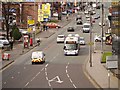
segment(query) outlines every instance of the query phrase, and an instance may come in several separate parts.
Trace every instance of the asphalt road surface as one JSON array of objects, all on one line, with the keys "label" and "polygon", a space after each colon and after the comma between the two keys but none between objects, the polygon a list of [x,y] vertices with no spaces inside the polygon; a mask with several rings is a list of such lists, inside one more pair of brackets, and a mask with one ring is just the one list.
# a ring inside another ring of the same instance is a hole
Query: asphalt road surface
[{"label": "asphalt road surface", "polygon": [[[81,36],[85,37],[86,44],[87,43],[89,43],[89,33],[83,33],[82,30],[82,26],[78,25],[76,25],[75,17],[74,16],[72,21],[66,26],[62,28],[60,28],[58,32],[57,32],[49,38],[44,40],[41,44],[41,45],[36,47],[27,53],[17,58],[14,63],[5,69],[2,73],[2,84],[3,88],[95,88],[95,87],[86,76],[84,73],[83,64],[84,66],[85,61],[89,59],[89,46],[88,44],[83,46],[82,45],[78,56],[64,56],[63,47],[64,44],[62,43],[58,44],[56,43],[56,39],[58,34],[63,34],[67,36],[70,32],[68,32],[67,33],[67,29],[69,26],[73,26],[75,28],[75,32],[71,32],[71,33],[76,33],[80,35]],[[31,62],[31,53],[37,50],[41,50],[45,52],[46,56],[46,62],[43,64],[32,65]],[[98,24],[100,20],[96,20],[98,21],[93,25],[93,28],[94,32],[99,34],[101,29],[99,25]],[[83,17],[83,21],[86,22],[85,20],[84,13],[81,13]],[[98,9],[97,12],[100,12]]]}]

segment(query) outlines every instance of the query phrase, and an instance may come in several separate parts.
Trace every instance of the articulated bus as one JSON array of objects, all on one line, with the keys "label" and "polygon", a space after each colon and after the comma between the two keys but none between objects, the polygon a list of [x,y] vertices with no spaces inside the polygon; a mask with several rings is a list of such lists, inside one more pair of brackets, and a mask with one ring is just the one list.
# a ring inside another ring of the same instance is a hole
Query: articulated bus
[{"label": "articulated bus", "polygon": [[68,37],[70,36],[66,37],[64,44],[64,55],[78,55],[80,49],[79,42],[79,38],[77,37]]}]

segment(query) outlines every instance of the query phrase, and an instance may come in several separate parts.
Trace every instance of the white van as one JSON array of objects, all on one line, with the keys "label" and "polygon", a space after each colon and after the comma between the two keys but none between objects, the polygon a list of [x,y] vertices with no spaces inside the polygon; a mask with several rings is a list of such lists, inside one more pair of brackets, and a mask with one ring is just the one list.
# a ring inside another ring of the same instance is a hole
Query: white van
[{"label": "white van", "polygon": [[84,32],[87,33],[85,32],[89,33],[90,31],[90,23],[84,23],[83,26],[83,34]]},{"label": "white van", "polygon": [[41,51],[34,51],[36,52],[32,52],[32,54],[31,58],[32,64],[39,63],[44,63],[45,61],[45,54]]}]

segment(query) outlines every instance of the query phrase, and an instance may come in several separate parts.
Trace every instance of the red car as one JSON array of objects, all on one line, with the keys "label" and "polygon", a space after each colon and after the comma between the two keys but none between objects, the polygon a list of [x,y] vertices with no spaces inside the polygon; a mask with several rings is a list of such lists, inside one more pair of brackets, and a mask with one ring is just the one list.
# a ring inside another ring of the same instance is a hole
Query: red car
[{"label": "red car", "polygon": [[47,23],[47,27],[50,28],[60,28],[61,26],[55,23]]}]

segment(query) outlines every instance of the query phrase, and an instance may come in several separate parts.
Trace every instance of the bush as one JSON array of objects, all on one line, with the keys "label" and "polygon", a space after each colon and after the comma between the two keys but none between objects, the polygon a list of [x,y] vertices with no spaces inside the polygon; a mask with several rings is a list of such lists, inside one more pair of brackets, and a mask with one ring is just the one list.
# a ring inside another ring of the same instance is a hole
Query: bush
[{"label": "bush", "polygon": [[60,22],[58,20],[52,19],[48,22],[52,22],[55,23]]},{"label": "bush", "polygon": [[19,40],[22,36],[21,32],[19,32],[19,28],[18,30],[17,26],[13,26],[12,31],[12,36],[14,39],[15,40]]},{"label": "bush", "polygon": [[101,63],[106,63],[106,56],[112,56],[112,52],[104,52],[102,56],[102,60]]}]

